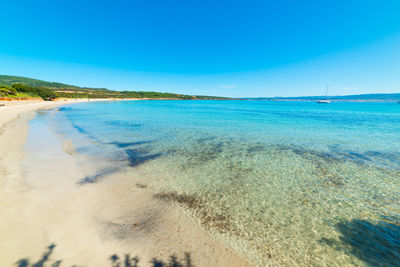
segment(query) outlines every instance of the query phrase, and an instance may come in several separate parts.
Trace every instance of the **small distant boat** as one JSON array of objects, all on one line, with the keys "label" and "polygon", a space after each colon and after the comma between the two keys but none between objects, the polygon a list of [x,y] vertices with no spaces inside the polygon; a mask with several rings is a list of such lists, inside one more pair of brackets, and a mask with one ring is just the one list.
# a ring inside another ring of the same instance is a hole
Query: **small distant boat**
[{"label": "small distant boat", "polygon": [[[322,100],[318,100],[317,103],[324,104],[329,104],[332,102],[330,100],[326,99],[320,99]],[[325,97],[327,98],[328,90],[328,85],[326,88],[326,93]]]}]

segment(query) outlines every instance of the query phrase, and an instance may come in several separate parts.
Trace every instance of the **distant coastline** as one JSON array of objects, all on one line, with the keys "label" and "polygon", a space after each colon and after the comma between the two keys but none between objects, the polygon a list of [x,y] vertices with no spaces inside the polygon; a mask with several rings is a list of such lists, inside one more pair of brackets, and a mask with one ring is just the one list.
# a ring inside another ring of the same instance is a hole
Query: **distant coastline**
[{"label": "distant coastline", "polygon": [[342,95],[334,96],[319,96],[275,97],[243,97],[239,98],[215,96],[193,95],[188,95],[172,93],[149,91],[116,91],[103,88],[92,88],[82,87],[55,82],[49,82],[25,77],[4,75],[0,75],[0,101],[27,100],[37,100],[41,98],[44,100],[81,99],[94,99],[137,100],[251,100],[274,101],[308,101],[329,100],[335,102],[400,102],[400,93],[378,94]]},{"label": "distant coastline", "polygon": [[255,100],[278,101],[315,101],[323,99],[332,101],[359,102],[393,102],[400,101],[400,93],[390,93],[388,94],[368,94],[350,95],[328,96],[310,96],[288,97],[270,97],[248,98],[242,98],[248,100]]},{"label": "distant coastline", "polygon": [[[390,102],[395,103],[399,101],[400,101],[396,99],[392,100],[371,99],[370,100],[356,99],[347,100],[345,99],[327,99],[330,100],[332,102]],[[316,99],[243,99],[246,100],[251,100],[268,101],[283,102],[281,101],[288,102],[292,101],[301,102],[314,102],[318,100]]]}]

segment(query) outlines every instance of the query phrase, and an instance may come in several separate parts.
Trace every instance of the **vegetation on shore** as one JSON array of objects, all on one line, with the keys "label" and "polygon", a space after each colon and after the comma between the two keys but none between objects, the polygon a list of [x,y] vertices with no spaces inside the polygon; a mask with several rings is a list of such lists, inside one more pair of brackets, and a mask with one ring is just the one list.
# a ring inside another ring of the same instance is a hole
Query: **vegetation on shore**
[{"label": "vegetation on shore", "polygon": [[122,99],[131,98],[154,99],[180,99],[184,100],[203,99],[229,99],[224,97],[204,96],[198,96],[169,93],[142,91],[116,91],[103,88],[92,88],[82,87],[60,83],[54,82],[48,82],[40,80],[16,76],[0,75],[0,97],[16,98],[17,97],[40,97],[45,100],[51,100],[57,98],[115,98]]},{"label": "vegetation on shore", "polygon": [[55,93],[49,89],[44,88],[40,87],[32,87],[27,85],[21,84],[13,84],[12,86],[2,85],[0,85],[0,97],[15,98],[26,98],[39,97],[43,99],[44,100],[52,100],[56,98],[57,97]]}]

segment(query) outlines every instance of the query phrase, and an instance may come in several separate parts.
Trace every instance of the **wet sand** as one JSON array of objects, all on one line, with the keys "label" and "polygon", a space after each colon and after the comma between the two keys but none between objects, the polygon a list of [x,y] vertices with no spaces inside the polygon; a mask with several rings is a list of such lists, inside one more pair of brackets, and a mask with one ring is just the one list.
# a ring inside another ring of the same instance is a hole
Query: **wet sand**
[{"label": "wet sand", "polygon": [[122,266],[131,266],[124,263],[127,254],[132,267],[138,258],[138,266],[169,266],[173,256],[184,266],[251,266],[248,262],[210,236],[184,214],[181,209],[174,204],[154,196],[151,185],[139,184],[140,178],[124,172],[113,174],[97,183],[78,185],[77,181],[81,180],[93,166],[87,166],[84,159],[75,152],[72,143],[47,129],[40,130],[40,136],[32,134],[26,147],[27,129],[27,122],[34,117],[34,111],[43,108],[50,108],[66,103],[62,101],[48,102],[36,102],[12,104],[0,108],[0,266],[15,266],[16,262],[33,264],[42,260],[49,266],[60,261],[60,266],[111,266],[112,261],[120,262]]}]

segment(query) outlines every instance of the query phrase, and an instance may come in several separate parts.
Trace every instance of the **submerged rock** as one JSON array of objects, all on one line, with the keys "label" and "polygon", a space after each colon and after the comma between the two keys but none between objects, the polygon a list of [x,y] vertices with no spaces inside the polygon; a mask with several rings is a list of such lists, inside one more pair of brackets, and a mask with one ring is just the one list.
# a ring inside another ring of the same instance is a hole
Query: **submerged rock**
[{"label": "submerged rock", "polygon": [[147,188],[148,185],[146,184],[136,183],[136,187],[143,189],[143,188]]}]

